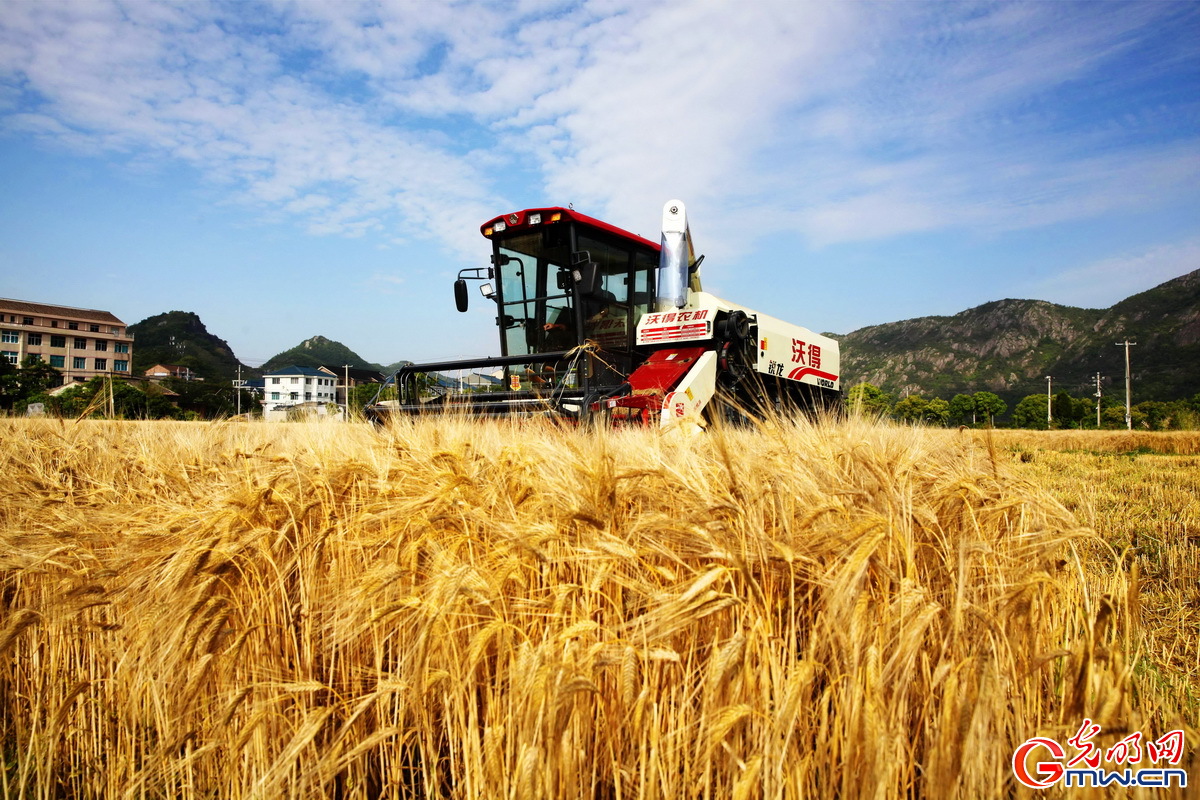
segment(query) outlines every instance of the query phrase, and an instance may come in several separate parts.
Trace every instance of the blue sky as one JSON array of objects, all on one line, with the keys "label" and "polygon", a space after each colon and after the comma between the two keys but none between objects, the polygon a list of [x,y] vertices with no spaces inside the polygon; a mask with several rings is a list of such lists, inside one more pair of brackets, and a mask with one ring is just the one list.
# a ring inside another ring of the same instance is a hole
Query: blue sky
[{"label": "blue sky", "polygon": [[0,2],[0,296],[109,310],[130,323],[173,308],[194,311],[250,365],[317,334],[340,340],[369,361],[442,359],[499,352],[491,312],[479,302],[465,315],[455,313],[450,285],[459,268],[486,264],[489,250],[478,225],[498,213],[534,206],[568,205],[656,240],[663,202],[685,200],[708,290],[733,301],[817,330],[845,333],[867,325],[960,310],[1009,296],[1100,308],[1200,267],[1200,2],[803,2],[799,0],[384,2]]}]

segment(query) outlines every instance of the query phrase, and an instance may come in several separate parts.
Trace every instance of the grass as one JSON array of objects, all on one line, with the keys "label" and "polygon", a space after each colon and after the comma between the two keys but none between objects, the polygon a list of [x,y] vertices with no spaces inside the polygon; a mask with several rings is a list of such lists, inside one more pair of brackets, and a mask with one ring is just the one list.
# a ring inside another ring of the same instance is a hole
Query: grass
[{"label": "grass", "polygon": [[1153,737],[1179,727],[1196,737],[1196,455],[1200,439],[1158,434],[1154,447],[1188,455],[1115,457],[1074,451],[1117,452],[1105,442],[892,427],[854,420],[834,425],[780,424],[694,436],[641,430],[569,432],[551,426],[444,419],[403,423],[381,432],[354,425],[137,423],[0,420],[0,726],[4,797],[431,797],[585,798],[1000,797],[1017,793],[1008,762],[1015,747],[1034,734],[1067,739],[1086,715],[1113,741],[1136,729]]}]

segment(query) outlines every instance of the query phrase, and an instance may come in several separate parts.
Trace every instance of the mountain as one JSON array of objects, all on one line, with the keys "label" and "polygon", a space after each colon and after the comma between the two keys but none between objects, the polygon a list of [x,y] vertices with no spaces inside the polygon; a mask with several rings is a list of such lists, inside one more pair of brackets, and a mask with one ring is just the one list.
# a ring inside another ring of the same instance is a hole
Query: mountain
[{"label": "mountain", "polygon": [[209,380],[229,381],[236,377],[238,361],[226,341],[210,333],[195,312],[169,311],[145,319],[128,327],[134,338],[132,375],[140,375],[147,369],[157,364],[179,365],[188,367],[199,376]]},{"label": "mountain", "polygon": [[1082,309],[1034,300],[1007,299],[988,303],[951,316],[927,317],[867,327],[840,337],[843,387],[867,381],[897,396],[913,393],[950,399],[954,394],[988,390],[1000,395],[1012,407],[1024,396],[1046,392],[1046,375],[1052,376],[1054,391],[1064,390],[1079,398],[1095,392],[1095,373],[1101,373],[1103,392],[1124,392],[1125,348],[1115,344],[1127,340],[1138,344],[1130,349],[1134,401],[1178,399],[1200,393],[1200,294],[1200,274],[1198,270],[1126,299],[1108,309]]},{"label": "mountain", "polygon": [[291,365],[317,367],[323,365],[348,365],[352,368],[383,371],[383,366],[366,361],[340,342],[330,340],[322,336],[313,336],[290,349],[277,354],[262,365],[261,370],[267,372]]}]

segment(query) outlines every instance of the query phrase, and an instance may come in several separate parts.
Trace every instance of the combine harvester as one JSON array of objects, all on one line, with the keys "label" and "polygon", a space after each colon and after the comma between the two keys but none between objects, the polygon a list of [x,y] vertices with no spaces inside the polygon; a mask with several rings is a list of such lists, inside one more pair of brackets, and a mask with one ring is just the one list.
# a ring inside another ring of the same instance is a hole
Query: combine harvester
[{"label": "combine harvester", "polygon": [[[491,267],[462,269],[454,286],[457,309],[464,313],[468,307],[467,280],[479,280],[482,296],[496,306],[501,349],[500,357],[408,365],[393,375],[387,383],[396,387],[396,400],[375,400],[364,408],[369,419],[379,422],[390,415],[454,411],[477,415],[546,414],[578,421],[597,416],[619,421],[666,425],[677,419],[795,409],[831,408],[840,405],[839,344],[830,338],[715,297],[699,288],[702,257],[696,259],[683,202],[672,200],[664,206],[661,245],[568,208],[530,209],[500,216],[482,225],[481,232],[492,244]],[[426,374],[483,371],[500,379],[496,390],[432,393]]]}]

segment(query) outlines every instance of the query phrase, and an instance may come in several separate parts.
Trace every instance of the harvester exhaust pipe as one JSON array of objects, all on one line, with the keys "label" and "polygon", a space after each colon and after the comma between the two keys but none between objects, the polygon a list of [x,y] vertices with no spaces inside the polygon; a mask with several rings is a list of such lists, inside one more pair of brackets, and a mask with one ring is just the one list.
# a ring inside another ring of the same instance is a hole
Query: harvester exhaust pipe
[{"label": "harvester exhaust pipe", "polygon": [[660,260],[657,275],[657,287],[656,310],[662,312],[684,307],[688,301],[689,271],[695,261],[695,256],[683,201],[671,200],[664,204]]}]

